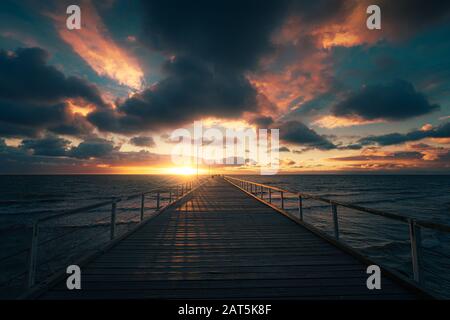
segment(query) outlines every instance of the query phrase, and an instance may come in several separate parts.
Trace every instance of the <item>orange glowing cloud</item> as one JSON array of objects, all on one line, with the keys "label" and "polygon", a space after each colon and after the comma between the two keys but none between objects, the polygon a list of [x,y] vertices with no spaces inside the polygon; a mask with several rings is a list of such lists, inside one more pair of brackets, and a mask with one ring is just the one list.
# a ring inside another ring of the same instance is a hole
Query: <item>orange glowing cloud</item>
[{"label": "orange glowing cloud", "polygon": [[74,99],[67,99],[66,102],[68,106],[71,113],[75,114],[79,114],[85,117],[86,115],[95,110],[95,106],[89,103],[85,103],[84,101],[78,101]]},{"label": "orange glowing cloud", "polygon": [[338,21],[320,26],[312,32],[317,38],[322,47],[327,49],[336,46],[349,47],[364,44],[370,44],[379,40],[382,35],[382,32],[378,30],[369,30],[366,26],[367,15],[366,12],[367,4],[363,2],[358,2],[353,8],[346,17],[342,21]]},{"label": "orange glowing cloud", "polygon": [[[373,44],[381,38],[382,33],[377,30],[367,30],[366,25],[367,16],[366,11],[367,5],[364,3],[352,2],[352,5],[348,5],[343,12],[325,21],[314,23],[294,14],[286,20],[281,28],[274,33],[271,39],[277,49],[271,56],[265,57],[260,61],[263,71],[249,76],[251,83],[273,103],[277,105],[280,113],[297,108],[301,108],[302,104],[306,103],[318,95],[327,92],[334,84],[334,71],[329,59],[333,47],[340,46],[349,47],[364,44]],[[333,123],[337,126],[345,126],[363,124],[361,120],[356,121],[355,119],[348,120],[325,119],[323,124]],[[286,57],[291,61],[286,63]]]},{"label": "orange glowing cloud", "polygon": [[124,50],[115,44],[109,35],[101,18],[90,1],[84,0],[80,6],[82,9],[82,26],[80,30],[69,30],[66,26],[66,16],[62,15],[48,14],[56,23],[58,32],[60,36],[82,59],[86,61],[89,65],[97,74],[108,77],[137,91],[142,88],[144,75],[136,59]]},{"label": "orange glowing cloud", "polygon": [[356,117],[346,118],[348,117],[338,117],[331,115],[327,116],[325,116],[318,119],[313,122],[313,124],[324,128],[329,128],[331,129],[341,127],[346,127],[371,124],[383,122],[383,120],[367,120]]},{"label": "orange glowing cloud", "polygon": [[269,72],[264,72],[250,75],[249,80],[256,89],[272,103],[276,104],[280,114],[291,109],[291,102],[301,96],[303,101],[307,101],[313,98],[317,95],[326,92],[329,87],[329,67],[323,62],[326,57],[326,52],[316,52],[316,53],[304,58],[301,62],[292,64],[288,66],[283,70],[277,73]]}]

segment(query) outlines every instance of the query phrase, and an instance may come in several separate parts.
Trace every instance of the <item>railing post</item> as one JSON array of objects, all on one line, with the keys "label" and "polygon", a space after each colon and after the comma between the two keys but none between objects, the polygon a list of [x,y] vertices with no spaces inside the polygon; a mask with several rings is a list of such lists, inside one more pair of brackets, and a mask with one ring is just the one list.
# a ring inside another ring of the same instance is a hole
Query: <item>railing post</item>
[{"label": "railing post", "polygon": [[114,200],[112,204],[111,213],[111,223],[110,234],[110,238],[112,241],[115,237],[116,227],[116,200]]},{"label": "railing post", "polygon": [[31,242],[29,260],[28,281],[28,286],[29,288],[33,287],[35,283],[37,264],[38,237],[39,231],[38,221],[35,221],[33,225]]},{"label": "railing post", "polygon": [[283,191],[280,191],[281,201],[281,208],[284,209],[284,195]]},{"label": "railing post", "polygon": [[142,221],[144,217],[144,204],[145,200],[145,196],[144,192],[141,196],[141,204],[140,217],[140,221]]},{"label": "railing post", "polygon": [[172,189],[169,189],[169,205],[172,201]]},{"label": "railing post", "polygon": [[181,184],[181,196],[185,195],[184,194],[184,184]]},{"label": "railing post", "polygon": [[337,206],[336,204],[332,204],[333,224],[334,222],[334,233],[336,240],[339,240],[339,230],[338,221],[337,210]]},{"label": "railing post", "polygon": [[269,203],[273,202],[272,201],[272,191],[269,187],[268,191],[269,189]]},{"label": "railing post", "polygon": [[264,197],[264,190],[263,186],[260,186],[260,198],[263,199]]},{"label": "railing post", "polygon": [[157,204],[156,207],[158,211],[160,208],[160,193],[158,190],[157,195]]},{"label": "railing post", "polygon": [[298,200],[298,207],[299,219],[303,221],[303,210],[302,201],[302,197],[299,193]]},{"label": "railing post", "polygon": [[420,227],[416,223],[414,219],[410,219],[409,222],[410,244],[411,244],[411,254],[413,274],[414,279],[416,282],[421,283],[423,279],[421,279],[420,262],[420,254],[421,238],[421,234]]}]

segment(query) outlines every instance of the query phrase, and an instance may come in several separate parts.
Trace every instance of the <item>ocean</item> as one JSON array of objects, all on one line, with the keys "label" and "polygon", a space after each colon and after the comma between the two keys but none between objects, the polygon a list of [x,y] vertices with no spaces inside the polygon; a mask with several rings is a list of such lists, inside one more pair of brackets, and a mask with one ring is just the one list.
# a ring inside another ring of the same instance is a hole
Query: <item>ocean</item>
[{"label": "ocean", "polygon": [[[62,211],[108,200],[113,197],[140,193],[157,187],[186,181],[189,177],[179,176],[111,175],[70,175],[66,176],[0,176],[0,269],[2,273],[0,280],[0,291],[3,283],[10,287],[19,285],[13,279],[16,273],[20,273],[23,281],[26,276],[27,249],[30,243],[31,223],[35,218],[56,214]],[[266,184],[317,195],[327,198],[434,222],[450,225],[450,176],[442,175],[283,175],[271,176],[244,175],[236,177]],[[344,208],[338,206],[339,224],[342,240],[375,260],[405,275],[411,275],[411,259],[408,228],[406,224]],[[41,250],[42,277],[57,270],[57,265],[51,265],[45,257],[57,253],[65,258],[58,262],[65,263],[69,250],[88,252],[100,244],[109,241],[107,236],[110,208],[105,208],[71,217],[70,222],[66,219],[55,234],[55,225],[40,234],[42,243],[60,237],[60,241]],[[422,230],[422,258],[426,285],[431,291],[450,298],[450,235],[428,230]],[[313,200],[304,200],[304,216],[306,221],[332,235],[332,219],[330,205]],[[138,221],[139,202],[135,202],[122,206],[118,221],[124,232]],[[296,199],[288,199],[285,207],[295,215]],[[64,245],[69,242],[78,244],[69,248]],[[21,257],[13,256],[15,252],[23,252]],[[9,297],[4,292],[0,297]]]}]

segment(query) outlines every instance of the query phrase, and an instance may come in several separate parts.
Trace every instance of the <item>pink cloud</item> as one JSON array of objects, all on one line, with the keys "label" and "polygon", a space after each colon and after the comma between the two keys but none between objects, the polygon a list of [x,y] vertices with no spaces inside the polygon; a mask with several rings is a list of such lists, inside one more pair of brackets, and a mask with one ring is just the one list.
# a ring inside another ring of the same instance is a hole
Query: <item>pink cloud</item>
[{"label": "pink cloud", "polygon": [[90,1],[84,0],[80,5],[82,16],[82,26],[81,30],[70,30],[66,28],[66,16],[56,15],[51,13],[47,13],[54,21],[60,36],[82,59],[86,61],[93,70],[100,75],[108,77],[115,80],[119,83],[127,86],[135,90],[142,89],[144,74],[136,58],[117,45],[110,36],[101,18]]}]

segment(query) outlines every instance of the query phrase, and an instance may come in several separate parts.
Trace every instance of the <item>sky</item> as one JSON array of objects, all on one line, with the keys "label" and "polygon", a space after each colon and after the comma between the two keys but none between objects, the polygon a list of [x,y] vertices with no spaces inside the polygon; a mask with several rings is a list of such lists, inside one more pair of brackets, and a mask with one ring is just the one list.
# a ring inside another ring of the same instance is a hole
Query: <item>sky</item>
[{"label": "sky", "polygon": [[[361,1],[352,0],[178,1],[131,0],[85,1],[4,1],[0,1],[0,174],[141,174],[194,173],[196,151],[189,155],[191,163],[181,167],[172,162],[175,141],[169,137],[178,128],[193,128],[194,121],[201,121],[205,128],[279,129],[280,173],[421,173],[450,174],[450,2],[433,0]],[[242,164],[214,165],[213,171],[223,173],[257,173],[261,166],[257,159],[247,158]],[[377,4],[381,10],[381,31],[366,28],[367,6]],[[68,30],[66,8],[74,3],[81,8],[81,30]],[[200,163],[200,171],[206,173],[210,166]]]}]

